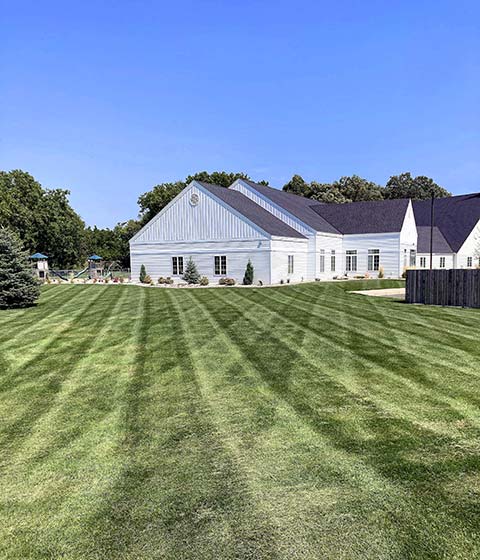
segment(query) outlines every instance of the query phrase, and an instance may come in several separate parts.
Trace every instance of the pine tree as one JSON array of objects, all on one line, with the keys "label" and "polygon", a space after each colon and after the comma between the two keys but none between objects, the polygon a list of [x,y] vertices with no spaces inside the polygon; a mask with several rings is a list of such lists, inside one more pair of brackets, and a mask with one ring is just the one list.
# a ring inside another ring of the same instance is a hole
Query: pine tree
[{"label": "pine tree", "polygon": [[200,275],[194,262],[191,257],[187,262],[183,278],[188,284],[198,284],[200,280]]},{"label": "pine tree", "polygon": [[252,285],[253,283],[254,273],[254,269],[250,259],[249,259],[247,263],[245,272],[243,280],[243,284],[246,285]]},{"label": "pine tree", "polygon": [[28,262],[28,255],[23,249],[22,244],[18,237],[14,234],[5,229],[0,229],[0,308],[8,308],[25,307],[34,304],[40,294],[40,288],[37,280],[33,277],[31,269]]},{"label": "pine tree", "polygon": [[141,283],[144,283],[147,275],[146,273],[146,269],[144,264],[142,264],[140,270],[139,279]]}]

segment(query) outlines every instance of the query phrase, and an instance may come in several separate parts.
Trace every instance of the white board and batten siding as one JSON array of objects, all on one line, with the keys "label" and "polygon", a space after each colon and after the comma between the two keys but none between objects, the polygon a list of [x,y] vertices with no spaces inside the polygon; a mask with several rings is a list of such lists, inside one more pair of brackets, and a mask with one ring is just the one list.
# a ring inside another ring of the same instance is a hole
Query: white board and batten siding
[{"label": "white board and batten siding", "polygon": [[456,268],[469,268],[469,258],[471,260],[473,268],[480,264],[480,220],[473,229],[456,255]]}]

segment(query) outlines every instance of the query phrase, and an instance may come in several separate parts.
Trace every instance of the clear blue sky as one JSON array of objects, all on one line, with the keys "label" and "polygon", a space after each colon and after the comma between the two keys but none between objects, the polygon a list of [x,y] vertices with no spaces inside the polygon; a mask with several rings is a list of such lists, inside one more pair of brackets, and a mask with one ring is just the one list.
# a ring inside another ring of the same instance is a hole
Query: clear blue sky
[{"label": "clear blue sky", "polygon": [[326,2],[225,0],[221,1],[138,1],[16,2],[4,0],[1,5],[0,169],[28,169],[44,186],[70,188],[72,204],[88,223],[109,226],[137,215],[137,196],[159,182],[179,179],[199,170],[247,171],[254,179],[266,179],[279,188],[295,173],[324,182],[355,173],[384,185],[389,176],[404,171],[428,175],[455,193],[480,191],[480,3],[476,1],[332,1]]}]

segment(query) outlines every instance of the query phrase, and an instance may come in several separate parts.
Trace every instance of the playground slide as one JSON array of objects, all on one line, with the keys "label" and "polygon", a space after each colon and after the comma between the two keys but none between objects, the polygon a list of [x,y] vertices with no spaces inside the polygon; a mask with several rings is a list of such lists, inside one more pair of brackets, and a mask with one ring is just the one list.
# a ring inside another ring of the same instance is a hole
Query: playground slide
[{"label": "playground slide", "polygon": [[74,276],[73,278],[77,278],[89,270],[89,267],[86,267],[86,268],[82,270],[75,275]]},{"label": "playground slide", "polygon": [[49,272],[57,276],[63,280],[66,281],[70,280],[65,276],[63,275],[51,268],[50,267]]}]

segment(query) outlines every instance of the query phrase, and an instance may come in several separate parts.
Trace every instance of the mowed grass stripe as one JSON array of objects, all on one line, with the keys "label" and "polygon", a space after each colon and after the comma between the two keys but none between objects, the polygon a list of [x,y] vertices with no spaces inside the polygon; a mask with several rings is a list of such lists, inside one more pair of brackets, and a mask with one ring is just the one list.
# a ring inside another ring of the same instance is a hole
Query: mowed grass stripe
[{"label": "mowed grass stripe", "polygon": [[45,335],[44,329],[50,325],[50,318],[55,316],[64,304],[69,303],[72,299],[85,297],[85,287],[83,290],[76,286],[69,286],[64,290],[62,285],[60,289],[56,288],[52,289],[53,297],[45,299],[43,289],[38,303],[35,307],[27,308],[20,311],[10,311],[10,320],[3,320],[3,310],[0,314],[0,344],[4,345],[6,341],[13,341],[15,336],[20,336],[25,337],[34,330],[42,330]]},{"label": "mowed grass stripe", "polygon": [[[361,479],[365,487],[384,488],[385,482],[372,470],[369,474],[364,466],[359,467],[355,459],[336,449],[304,416],[305,401],[297,396],[292,400],[276,387],[284,383],[281,371],[267,373],[255,358],[254,346],[246,348],[231,334],[253,332],[257,342],[265,339],[258,335],[259,325],[249,326],[242,323],[248,321],[241,311],[237,317],[231,313],[230,307],[235,296],[230,291],[217,305],[229,329],[219,319],[216,311],[205,304],[205,296],[195,293],[196,298],[205,305],[213,323],[218,325],[211,337],[211,346],[221,351],[220,340],[226,333],[239,354],[241,366],[222,362],[222,369],[211,372],[218,380],[212,381],[206,376],[204,382],[211,392],[212,408],[224,408],[226,430],[231,439],[236,437],[237,455],[242,457],[243,467],[250,475],[250,485],[262,496],[264,509],[278,528],[278,546],[286,559],[297,553],[297,536],[293,528],[300,517],[305,523],[319,515],[329,515],[328,530],[318,532],[304,543],[303,555],[307,558],[316,558],[322,553],[337,554],[335,543],[340,534],[352,536],[352,545],[366,530],[364,511],[355,518],[351,516],[347,527],[342,512],[336,512],[334,506],[339,496],[348,503],[352,481]],[[379,558],[384,552],[389,558],[398,543],[384,535],[382,527],[376,535],[376,543],[368,553],[370,558]],[[252,397],[246,402],[238,392],[238,384],[248,383],[252,391]],[[329,394],[328,407],[346,406],[344,393],[341,388],[335,402]],[[295,351],[290,349],[288,364],[297,366]],[[273,367],[268,350],[265,355],[266,369]],[[204,348],[208,357],[208,329],[203,325],[206,338]],[[284,357],[286,350],[279,340],[279,351]],[[269,422],[259,420],[268,411]],[[197,311],[193,308],[190,313],[199,321]],[[261,328],[269,329],[270,321],[264,322]],[[272,386],[272,374],[276,380]],[[316,484],[311,484],[316,475]],[[255,408],[250,410],[254,402]]]},{"label": "mowed grass stripe", "polygon": [[[0,425],[0,445],[8,445],[12,453],[12,447],[17,447],[28,434],[35,422],[53,406],[54,401],[53,396],[60,392],[64,384],[72,374],[76,365],[94,342],[99,328],[104,320],[101,312],[108,314],[115,304],[115,299],[105,297],[108,288],[104,288],[79,309],[71,312],[68,319],[54,335],[44,340],[32,355],[22,348],[18,355],[27,354],[25,359],[18,358],[10,364],[4,380],[0,387],[0,418],[5,419]],[[72,328],[76,331],[73,335]]]},{"label": "mowed grass stripe", "polygon": [[[434,385],[438,391],[449,378],[445,374],[445,370],[450,372],[458,380],[461,375],[472,376],[472,369],[465,364],[471,364],[471,356],[463,354],[461,362],[453,364],[451,353],[439,351],[436,345],[431,348],[422,346],[422,351],[418,354],[418,347],[419,339],[407,331],[402,330],[396,325],[390,329],[385,329],[384,323],[378,320],[378,315],[360,320],[349,320],[349,314],[343,310],[326,307],[328,314],[322,315],[315,312],[315,306],[309,305],[298,298],[295,308],[291,305],[283,304],[281,313],[287,318],[295,314],[295,309],[300,309],[309,320],[309,330],[324,339],[331,339],[336,345],[339,341],[338,337],[340,334],[342,348],[353,350],[359,357],[367,358],[391,371],[399,364],[401,364],[402,377],[407,378],[430,388]],[[459,396],[458,391],[458,385],[447,385],[444,390],[447,395],[454,393],[455,397]],[[391,333],[400,330],[403,343],[395,344],[392,340]],[[266,298],[277,302],[284,301],[278,289],[274,297],[269,293]],[[428,376],[418,374],[424,364],[431,366]],[[476,407],[478,403],[472,394],[466,393],[468,399]],[[322,325],[330,325],[338,328],[324,329]],[[384,303],[378,300],[376,304],[376,310]],[[370,315],[365,309],[365,316]],[[477,374],[473,373],[474,378],[478,378]],[[426,336],[422,338],[424,345]],[[442,352],[448,355],[442,357]]]},{"label": "mowed grass stripe", "polygon": [[[75,371],[64,381],[64,390],[54,396],[55,404],[37,422],[33,431],[18,454],[10,457],[2,482],[9,491],[2,492],[3,505],[9,519],[3,542],[14,543],[16,558],[84,558],[82,548],[91,549],[92,535],[88,523],[97,504],[102,502],[119,474],[123,459],[118,450],[123,434],[122,429],[124,409],[122,396],[131,377],[135,356],[135,333],[143,317],[144,293],[131,291],[127,288],[121,291],[107,291],[103,295],[108,302],[106,306],[100,305],[105,321],[96,334],[95,340],[76,365]],[[25,524],[23,520],[34,514],[36,524]],[[131,314],[136,305],[138,312]],[[56,477],[47,476],[54,472]],[[115,323],[110,320],[113,315]]]},{"label": "mowed grass stripe", "polygon": [[[398,457],[399,443],[415,442],[418,437],[429,442],[430,451],[434,453],[438,444],[444,444],[444,438],[440,437],[401,418],[387,418],[381,413],[378,419],[370,413],[370,407],[365,408],[360,402],[361,415],[366,413],[367,419],[364,426],[371,425],[378,429],[376,420],[379,420],[382,430],[375,440],[376,445],[372,446],[370,458],[365,457],[373,467],[378,464],[378,456],[386,457],[382,468],[379,472],[383,478],[388,477],[393,483],[398,484],[398,474],[404,471],[408,474],[411,466],[408,461],[400,461]],[[297,412],[304,415],[306,420],[320,427],[322,434],[330,433],[332,442],[339,443],[343,441],[345,450],[358,447],[358,451],[365,453],[363,446],[356,442],[356,434],[345,429],[339,430],[338,426],[343,427],[343,422],[335,428],[335,421],[339,419],[335,413],[324,415],[324,410],[322,406],[319,413],[308,403],[308,394],[319,394],[318,390],[314,393],[312,387],[310,391],[300,392],[295,395],[295,391],[298,386],[305,387],[305,383],[296,383],[292,387],[285,378],[273,376],[270,368],[275,369],[272,360],[274,356],[273,351],[268,360],[269,364],[265,371],[266,376],[271,380],[272,386],[282,394],[287,387],[291,404],[297,407]],[[421,521],[430,519],[428,513],[433,504],[428,505],[419,517],[413,520],[411,511],[418,508],[415,493],[411,493],[413,504],[405,507],[404,525],[407,527],[410,541],[406,548],[414,549],[420,545],[417,541],[418,529],[414,527],[415,523],[423,525],[426,535],[429,525]],[[231,326],[230,333],[236,334],[239,327],[239,321],[243,310],[239,310],[238,320],[229,316],[229,322],[223,326],[227,329]],[[287,357],[282,350],[282,344],[275,344],[277,358],[280,354],[279,367],[289,362]],[[301,377],[303,370],[298,361],[293,360],[295,365],[296,381]],[[358,420],[353,409],[344,414],[346,420]],[[246,355],[255,355],[256,345],[247,347]],[[241,297],[241,291],[234,293],[229,293],[230,303],[237,297]],[[470,465],[473,457],[467,456],[465,464],[460,463],[459,468]],[[437,476],[446,472],[439,463],[437,470]],[[456,535],[450,535],[451,541],[456,542]],[[444,535],[437,534],[435,539],[443,539]],[[240,332],[250,331],[244,325]],[[439,553],[447,543],[445,542],[438,549]],[[225,304],[222,308],[222,313],[226,315]],[[353,403],[358,409],[359,403]],[[432,546],[429,538],[428,546]],[[239,340],[243,342],[243,335]],[[448,507],[452,506],[447,502]],[[419,469],[416,474],[420,474]]]}]

